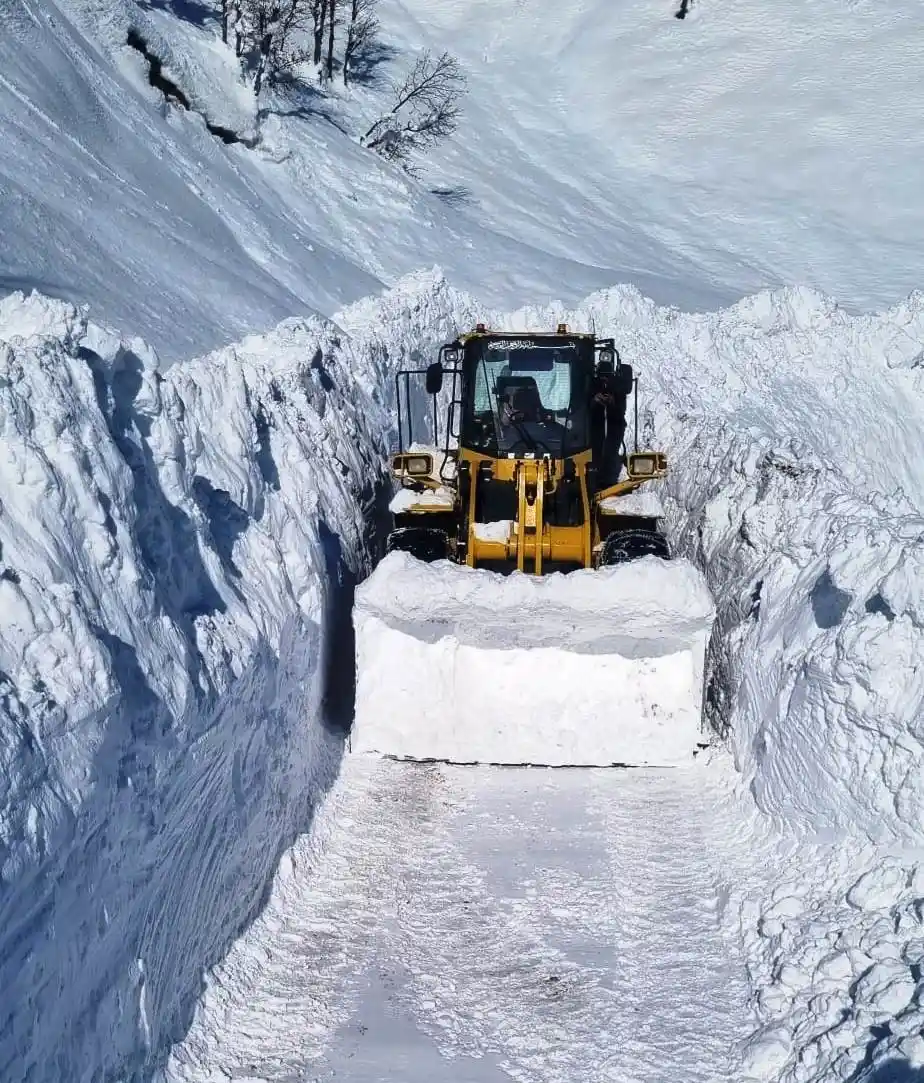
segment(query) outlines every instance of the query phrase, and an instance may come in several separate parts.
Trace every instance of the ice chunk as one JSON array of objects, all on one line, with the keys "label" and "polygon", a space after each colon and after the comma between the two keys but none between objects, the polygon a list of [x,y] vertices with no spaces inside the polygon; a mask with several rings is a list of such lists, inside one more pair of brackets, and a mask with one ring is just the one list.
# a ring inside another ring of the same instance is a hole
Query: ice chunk
[{"label": "ice chunk", "polygon": [[624,495],[608,497],[600,501],[600,508],[605,514],[662,518],[665,513],[663,504],[657,492],[650,486],[644,486],[637,490]]},{"label": "ice chunk", "polygon": [[903,866],[885,861],[863,874],[850,889],[847,895],[847,901],[854,907],[864,910],[872,910],[891,907],[899,902],[906,889],[908,874]]},{"label": "ice chunk", "polygon": [[474,534],[477,539],[483,541],[507,542],[510,537],[513,525],[513,520],[500,520],[473,524]]},{"label": "ice chunk", "polygon": [[884,1020],[896,1015],[910,1003],[915,991],[915,982],[908,968],[899,961],[887,961],[876,962],[870,969],[858,979],[854,992],[854,997],[857,1004]]},{"label": "ice chunk", "polygon": [[442,486],[437,489],[426,489],[418,491],[408,488],[400,488],[389,504],[390,513],[397,515],[411,510],[415,508],[443,508],[452,509],[454,502],[454,495],[452,490]]},{"label": "ice chunk", "polygon": [[792,1051],[792,1039],[784,1027],[768,1027],[751,1038],[745,1047],[742,1067],[744,1078],[748,1080],[769,1080],[777,1077],[786,1063]]}]

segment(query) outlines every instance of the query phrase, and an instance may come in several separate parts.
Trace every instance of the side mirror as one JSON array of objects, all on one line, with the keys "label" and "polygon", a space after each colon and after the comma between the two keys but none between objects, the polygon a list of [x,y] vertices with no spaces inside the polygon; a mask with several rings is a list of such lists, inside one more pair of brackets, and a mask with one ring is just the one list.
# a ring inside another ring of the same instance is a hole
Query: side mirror
[{"label": "side mirror", "polygon": [[443,370],[440,362],[438,361],[429,365],[426,370],[425,384],[427,394],[432,395],[438,394],[442,388],[443,382]]}]

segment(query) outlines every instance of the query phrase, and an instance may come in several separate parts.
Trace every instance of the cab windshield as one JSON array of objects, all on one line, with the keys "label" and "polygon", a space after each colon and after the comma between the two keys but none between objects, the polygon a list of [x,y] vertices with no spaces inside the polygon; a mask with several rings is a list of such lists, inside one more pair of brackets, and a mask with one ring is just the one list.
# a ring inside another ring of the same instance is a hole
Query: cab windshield
[{"label": "cab windshield", "polygon": [[544,339],[477,339],[467,344],[463,363],[466,400],[463,405],[462,445],[490,455],[533,455],[561,458],[585,449],[589,443],[587,429],[587,407],[593,362],[592,346],[579,340],[550,336]]}]

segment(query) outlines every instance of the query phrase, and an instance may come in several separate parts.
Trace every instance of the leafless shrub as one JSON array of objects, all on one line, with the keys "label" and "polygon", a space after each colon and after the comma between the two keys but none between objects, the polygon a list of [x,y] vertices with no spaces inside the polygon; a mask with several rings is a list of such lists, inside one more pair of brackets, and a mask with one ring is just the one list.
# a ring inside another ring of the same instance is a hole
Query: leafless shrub
[{"label": "leafless shrub", "polygon": [[436,58],[428,50],[419,57],[401,84],[395,86],[392,108],[372,125],[363,136],[363,144],[390,160],[406,161],[413,152],[429,148],[446,138],[456,129],[466,86],[465,76],[458,61],[446,51]]}]

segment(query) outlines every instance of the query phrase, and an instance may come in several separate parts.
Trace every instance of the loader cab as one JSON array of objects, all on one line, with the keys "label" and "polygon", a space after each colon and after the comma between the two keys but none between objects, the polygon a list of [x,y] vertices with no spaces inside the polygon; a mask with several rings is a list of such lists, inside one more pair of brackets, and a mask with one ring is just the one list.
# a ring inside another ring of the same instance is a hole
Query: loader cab
[{"label": "loader cab", "polygon": [[461,341],[460,371],[461,409],[459,440],[461,447],[492,458],[548,457],[561,460],[590,448],[589,402],[595,362],[593,337],[584,335],[474,334]]},{"label": "loader cab", "polygon": [[[624,499],[646,482],[665,475],[667,467],[663,453],[639,450],[637,384],[632,368],[621,361],[612,338],[599,338],[593,333],[570,333],[563,323],[553,332],[494,332],[481,325],[442,347],[438,359],[426,367],[402,369],[396,375],[398,453],[392,457],[392,474],[401,487],[389,506],[395,520],[385,548],[409,552],[423,560],[447,558],[476,567],[534,574],[594,567],[646,555],[666,555],[668,547],[657,525],[658,513]],[[634,452],[626,449],[626,417],[630,396],[634,397]],[[413,389],[423,376],[424,397]]]}]

